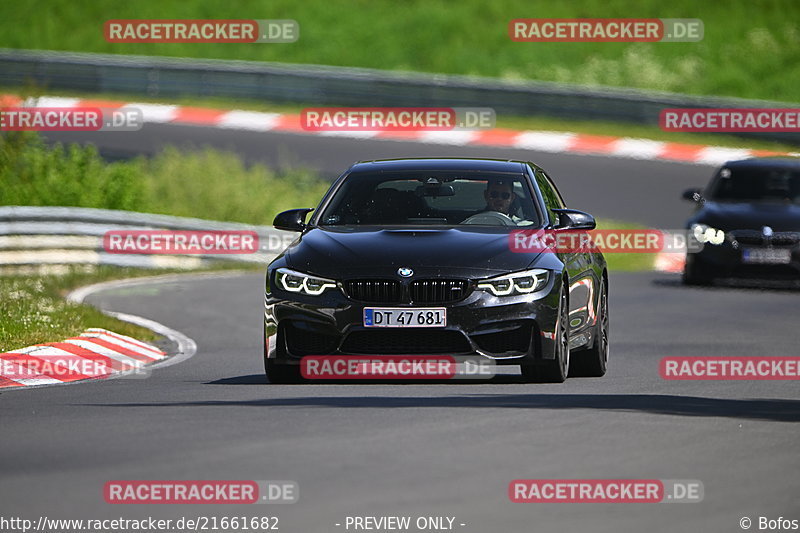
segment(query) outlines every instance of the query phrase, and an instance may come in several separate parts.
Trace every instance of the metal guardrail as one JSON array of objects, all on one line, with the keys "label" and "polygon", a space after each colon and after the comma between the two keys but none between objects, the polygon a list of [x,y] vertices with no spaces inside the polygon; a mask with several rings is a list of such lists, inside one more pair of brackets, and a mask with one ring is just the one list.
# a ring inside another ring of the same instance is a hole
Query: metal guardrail
[{"label": "metal guardrail", "polygon": [[[192,269],[210,265],[223,260],[267,264],[296,237],[296,233],[277,230],[272,227],[210,221],[200,219],[91,208],[56,207],[2,206],[0,210],[0,267],[34,265],[98,264],[145,268],[175,268]],[[183,230],[206,231],[253,231],[259,236],[259,251],[249,254],[196,254],[189,255],[149,254],[127,254],[109,253],[103,249],[103,235],[111,230]]]},{"label": "metal guardrail", "polygon": [[[46,88],[168,97],[183,96],[220,96],[279,102],[307,103],[320,105],[393,106],[493,107],[496,113],[525,116],[535,115],[569,119],[622,122],[657,125],[662,108],[698,107],[703,108],[786,108],[785,103],[727,98],[696,97],[678,94],[611,88],[592,88],[578,85],[527,81],[513,82],[466,76],[394,72],[369,69],[243,61],[214,60],[0,49],[0,86],[22,86],[33,83]],[[800,144],[800,132],[738,133],[740,136]]]}]

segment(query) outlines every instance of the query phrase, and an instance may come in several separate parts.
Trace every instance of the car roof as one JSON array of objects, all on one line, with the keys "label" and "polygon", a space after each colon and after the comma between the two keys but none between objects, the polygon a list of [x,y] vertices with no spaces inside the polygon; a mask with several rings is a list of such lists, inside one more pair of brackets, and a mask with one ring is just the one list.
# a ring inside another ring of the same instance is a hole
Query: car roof
[{"label": "car roof", "polygon": [[389,159],[362,161],[357,162],[350,168],[350,172],[372,171],[373,172],[388,171],[423,170],[468,171],[503,172],[510,172],[519,174],[524,172],[524,166],[530,164],[535,168],[539,168],[531,163],[515,160],[469,158],[404,158],[400,159]]},{"label": "car roof", "polygon": [[800,169],[800,157],[786,155],[784,156],[772,156],[746,159],[726,162],[722,167],[734,169],[755,168],[797,169]]}]

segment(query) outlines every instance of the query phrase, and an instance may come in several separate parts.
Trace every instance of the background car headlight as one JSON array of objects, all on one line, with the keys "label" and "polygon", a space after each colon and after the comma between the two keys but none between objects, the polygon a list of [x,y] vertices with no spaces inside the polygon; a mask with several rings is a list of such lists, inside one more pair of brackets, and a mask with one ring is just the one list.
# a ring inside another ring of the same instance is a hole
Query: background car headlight
[{"label": "background car headlight", "polygon": [[696,223],[691,225],[691,230],[694,236],[699,242],[704,244],[707,243],[718,245],[722,244],[725,239],[725,235],[724,231],[702,224]]},{"label": "background car headlight", "polygon": [[300,293],[314,296],[319,295],[329,289],[334,289],[338,287],[335,281],[310,275],[284,268],[281,268],[276,271],[276,280],[279,287],[287,291],[295,293]]},{"label": "background car headlight", "polygon": [[477,288],[489,291],[496,296],[503,296],[525,294],[534,292],[544,287],[547,283],[549,279],[550,271],[542,269],[535,269],[505,275],[479,281]]}]

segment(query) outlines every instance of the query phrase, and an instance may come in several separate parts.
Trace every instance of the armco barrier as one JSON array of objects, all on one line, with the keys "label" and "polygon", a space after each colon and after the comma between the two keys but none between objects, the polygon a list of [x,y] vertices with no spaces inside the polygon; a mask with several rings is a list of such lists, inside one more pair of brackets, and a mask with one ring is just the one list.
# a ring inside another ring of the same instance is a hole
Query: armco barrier
[{"label": "armco barrier", "polygon": [[[535,115],[560,118],[659,125],[659,112],[665,108],[771,108],[792,107],[784,103],[726,98],[693,97],[685,95],[624,89],[592,88],[577,85],[527,81],[514,82],[467,76],[408,73],[368,69],[242,61],[214,60],[0,49],[0,86],[13,87],[34,84],[43,88],[159,97],[196,96],[219,96],[269,101],[323,105],[436,107],[493,107],[496,113],[522,116]],[[743,137],[774,140],[800,144],[800,132],[738,133]]]},{"label": "armco barrier", "polygon": [[[56,207],[2,206],[0,210],[0,268],[10,266],[54,264],[102,264],[146,268],[198,268],[222,260],[266,264],[295,238],[298,234],[277,230],[271,227],[209,221],[199,219],[90,208]],[[183,230],[206,231],[253,231],[258,235],[260,247],[257,253],[214,255],[119,254],[106,252],[103,247],[103,235],[110,230]]]}]

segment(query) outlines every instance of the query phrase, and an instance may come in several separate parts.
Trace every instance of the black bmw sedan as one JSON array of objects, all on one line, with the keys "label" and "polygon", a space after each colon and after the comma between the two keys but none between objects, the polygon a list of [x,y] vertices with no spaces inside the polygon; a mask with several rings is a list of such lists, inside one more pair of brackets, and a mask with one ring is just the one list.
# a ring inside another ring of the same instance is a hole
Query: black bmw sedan
[{"label": "black bmw sedan", "polygon": [[296,209],[281,213],[274,219],[275,228],[299,232],[298,238],[269,265],[266,276],[264,327],[265,370],[271,383],[295,383],[303,381],[298,365],[304,356],[464,355],[490,359],[497,364],[520,365],[525,381],[563,382],[568,375],[601,376],[606,372],[608,353],[608,284],[606,262],[601,253],[546,251],[521,252],[510,245],[509,234],[520,229],[559,231],[594,229],[594,217],[567,207],[549,175],[534,163],[504,160],[440,158],[365,161],[352,165],[331,187],[316,209]]},{"label": "black bmw sedan", "polygon": [[769,157],[727,162],[716,172],[706,190],[690,189],[684,192],[683,197],[697,204],[697,210],[687,223],[687,227],[704,246],[701,252],[688,254],[684,272],[684,282],[688,284],[708,284],[719,278],[745,278],[793,281],[800,280],[800,158],[784,157]]}]

